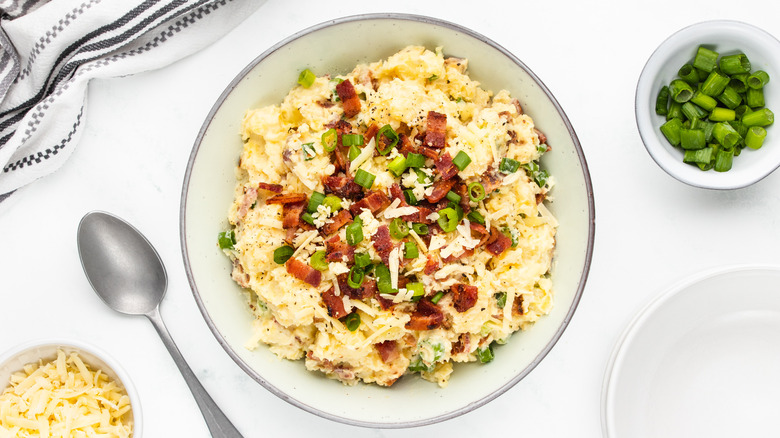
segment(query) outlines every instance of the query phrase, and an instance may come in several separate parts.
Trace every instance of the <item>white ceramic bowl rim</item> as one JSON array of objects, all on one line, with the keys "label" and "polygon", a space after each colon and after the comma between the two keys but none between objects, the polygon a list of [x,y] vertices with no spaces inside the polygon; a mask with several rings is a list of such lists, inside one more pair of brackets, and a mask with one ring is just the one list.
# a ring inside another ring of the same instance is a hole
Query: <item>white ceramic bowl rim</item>
[{"label": "white ceramic bowl rim", "polygon": [[[104,362],[111,370],[101,370],[104,372],[108,371],[116,375],[119,381],[118,383],[123,387],[130,400],[133,418],[133,437],[139,438],[142,434],[142,410],[139,396],[130,376],[120,364],[117,360],[100,348],[88,343],[79,340],[60,338],[41,339],[33,340],[20,344],[0,354],[0,366],[11,360],[21,354],[38,347],[55,346],[82,351],[92,355]],[[7,382],[0,382],[0,393],[4,390]],[[95,365],[86,360],[86,362],[94,367]]]},{"label": "white ceramic bowl rim", "polygon": [[654,108],[656,97],[653,93],[654,81],[664,64],[666,56],[676,50],[679,43],[690,44],[692,48],[697,44],[705,43],[699,35],[703,33],[707,36],[717,33],[754,38],[758,44],[773,45],[780,49],[780,41],[766,31],[753,25],[741,21],[731,20],[711,20],[692,24],[677,31],[665,39],[654,51],[648,59],[640,75],[635,92],[635,116],[637,128],[644,145],[651,157],[667,174],[688,185],[701,188],[726,190],[743,188],[761,180],[770,174],[780,166],[780,159],[776,156],[760,162],[751,168],[750,172],[738,173],[733,170],[723,173],[717,173],[713,171],[703,172],[666,153],[666,141],[652,124],[653,117],[661,117],[650,111],[649,101]]},{"label": "white ceramic bowl rim", "polygon": [[[421,15],[390,13],[372,13],[344,17],[324,22],[302,30],[279,42],[261,54],[240,71],[217,100],[207,116],[204,124],[199,132],[186,168],[180,204],[180,237],[186,273],[196,302],[208,326],[222,347],[240,368],[269,391],[283,400],[306,411],[327,419],[356,426],[378,428],[402,428],[422,426],[432,424],[459,416],[482,406],[505,392],[516,384],[538,365],[556,343],[567,327],[577,307],[586,283],[592,258],[595,223],[594,199],[590,175],[581,145],[572,125],[559,103],[540,79],[519,59],[497,43],[478,33],[454,23]],[[369,20],[399,20],[420,22],[447,28],[467,35],[490,46],[500,52],[527,73],[543,91],[558,112],[575,147],[582,170],[585,187],[588,195],[588,239],[584,265],[575,296],[562,323],[547,345],[525,369],[486,397],[445,414],[419,421],[387,423],[360,421],[327,413],[306,404],[290,396],[267,381],[241,359],[232,349],[212,320],[200,294],[192,272],[187,248],[185,215],[188,189],[193,167],[202,140],[213,118],[225,100],[242,79],[256,66],[266,58],[289,43],[313,32],[336,25],[351,22]]]}]

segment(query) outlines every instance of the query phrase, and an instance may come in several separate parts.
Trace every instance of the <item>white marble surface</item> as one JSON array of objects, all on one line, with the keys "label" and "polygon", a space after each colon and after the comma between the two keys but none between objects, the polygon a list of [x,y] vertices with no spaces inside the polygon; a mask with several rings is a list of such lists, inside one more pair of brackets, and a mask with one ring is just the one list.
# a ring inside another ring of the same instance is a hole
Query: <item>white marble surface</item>
[{"label": "white marble surface", "polygon": [[[209,434],[187,387],[151,325],[144,318],[127,317],[108,310],[92,291],[79,264],[75,236],[78,221],[88,210],[103,209],[125,217],[149,237],[166,263],[170,279],[162,314],[179,347],[206,388],[246,437],[275,436],[469,436],[600,437],[600,399],[604,371],[615,341],[636,312],[671,283],[703,269],[737,263],[780,263],[778,220],[780,216],[780,172],[750,187],[734,191],[707,191],[683,185],[662,172],[646,154],[635,128],[633,110],[634,86],[646,59],[663,38],[686,25],[703,19],[730,18],[746,21],[780,37],[779,7],[770,0],[759,0],[738,9],[730,1],[712,0],[705,4],[665,0],[637,3],[615,0],[596,2],[562,1],[429,1],[397,0],[391,3],[270,0],[240,26],[212,46],[165,69],[128,77],[90,83],[85,133],[63,169],[15,193],[0,215],[0,351],[29,340],[57,336],[72,337],[96,344],[120,360],[132,377],[143,401],[144,437],[205,437]],[[371,430],[342,425],[311,415],[275,397],[244,374],[223,351],[200,316],[185,278],[178,235],[179,201],[184,170],[195,137],[213,102],[233,76],[259,53],[294,32],[332,18],[368,12],[402,12],[429,15],[461,24],[489,37],[517,55],[545,82],[564,108],[578,133],[590,167],[596,202],[596,246],[589,280],[577,312],[555,348],[530,375],[497,399],[471,413],[443,423],[410,430]]]}]

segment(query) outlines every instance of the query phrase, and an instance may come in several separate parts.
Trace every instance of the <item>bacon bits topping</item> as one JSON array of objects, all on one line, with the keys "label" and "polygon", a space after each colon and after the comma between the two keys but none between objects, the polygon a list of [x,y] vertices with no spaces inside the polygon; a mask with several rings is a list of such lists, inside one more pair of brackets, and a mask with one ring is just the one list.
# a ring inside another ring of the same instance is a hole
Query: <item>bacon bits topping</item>
[{"label": "bacon bits topping", "polygon": [[435,162],[435,166],[440,175],[442,180],[448,180],[454,177],[458,174],[458,168],[453,164],[451,155],[447,152],[442,153],[444,154],[439,155]]},{"label": "bacon bits topping", "polygon": [[373,191],[364,198],[350,206],[350,210],[353,215],[359,215],[364,207],[374,214],[375,214],[389,206],[391,202],[387,196],[382,191]]},{"label": "bacon bits topping", "polygon": [[388,340],[383,342],[375,344],[374,345],[380,357],[384,363],[388,363],[392,362],[400,356],[397,342],[393,340]]},{"label": "bacon bits topping", "polygon": [[342,318],[348,314],[345,309],[343,301],[341,297],[335,295],[335,290],[333,286],[331,288],[321,294],[323,300],[328,310],[328,314],[332,317],[338,319]]},{"label": "bacon bits topping", "polygon": [[511,246],[512,242],[511,238],[507,236],[496,228],[492,227],[490,231],[490,235],[487,241],[486,245],[486,249],[495,256],[499,256]]},{"label": "bacon bits topping", "polygon": [[368,298],[372,296],[372,292],[370,288],[364,287],[366,282],[365,282],[358,288],[353,288],[349,286],[347,279],[349,273],[345,273],[337,275],[337,279],[341,293],[351,298],[356,300],[360,300]]},{"label": "bacon bits topping", "polygon": [[431,275],[441,268],[439,257],[432,254],[428,254],[426,264],[423,272],[427,275]]},{"label": "bacon bits topping", "polygon": [[346,261],[351,263],[354,262],[354,254],[355,250],[353,246],[348,245],[346,242],[340,241],[338,235],[326,242],[327,262],[345,262],[344,257],[346,257]]},{"label": "bacon bits topping", "polygon": [[246,215],[251,207],[256,201],[258,196],[258,191],[254,188],[245,188],[243,197],[239,209],[237,213],[237,218],[240,222]]},{"label": "bacon bits topping", "polygon": [[284,264],[288,273],[312,286],[317,287],[320,285],[321,279],[321,272],[302,262],[293,257],[292,257]]},{"label": "bacon bits topping", "polygon": [[271,197],[266,200],[266,204],[287,204],[294,203],[303,202],[307,200],[307,196],[302,193],[289,193],[287,194],[279,194]]},{"label": "bacon bits topping", "polygon": [[337,232],[339,229],[353,220],[353,217],[349,210],[342,210],[337,214],[331,218],[331,221],[323,225],[321,229],[322,233],[326,236]]},{"label": "bacon bits topping", "polygon": [[464,312],[473,307],[476,303],[478,296],[478,287],[461,283],[457,283],[451,286],[451,290],[453,295],[453,305],[458,312]]},{"label": "bacon bits topping", "polygon": [[417,307],[410,320],[405,326],[407,329],[414,330],[431,330],[440,327],[444,321],[444,315],[439,307],[426,298],[422,298],[417,304]]},{"label": "bacon bits topping", "polygon": [[389,256],[394,247],[390,234],[388,226],[385,223],[378,228],[376,232],[371,238],[375,249],[382,259],[383,263],[388,266],[389,262]]},{"label": "bacon bits topping", "polygon": [[259,183],[258,184],[258,188],[261,189],[269,191],[277,194],[282,192],[283,188],[283,186],[279,184],[273,184],[261,182]]},{"label": "bacon bits topping", "polygon": [[430,195],[426,195],[426,200],[432,203],[436,203],[443,199],[456,183],[456,181],[451,179],[449,180],[439,180],[434,183],[432,192]]},{"label": "bacon bits topping", "polygon": [[446,126],[447,116],[444,114],[433,111],[429,111],[427,115],[425,140],[424,145],[432,148],[441,149],[445,147]]},{"label": "bacon bits topping", "polygon": [[283,220],[283,225],[282,223],[284,229],[296,229],[300,224],[300,218],[304,211],[305,207],[305,202],[297,202],[295,203],[284,203],[282,208]]},{"label": "bacon bits topping", "polygon": [[359,113],[361,108],[361,103],[355,91],[353,84],[347,79],[336,85],[336,91],[342,103],[345,115],[348,118],[353,117]]},{"label": "bacon bits topping", "polygon": [[354,182],[354,179],[349,177],[329,176],[324,176],[322,180],[326,193],[331,193],[342,198],[353,199],[357,199],[363,196],[363,190],[361,186]]}]

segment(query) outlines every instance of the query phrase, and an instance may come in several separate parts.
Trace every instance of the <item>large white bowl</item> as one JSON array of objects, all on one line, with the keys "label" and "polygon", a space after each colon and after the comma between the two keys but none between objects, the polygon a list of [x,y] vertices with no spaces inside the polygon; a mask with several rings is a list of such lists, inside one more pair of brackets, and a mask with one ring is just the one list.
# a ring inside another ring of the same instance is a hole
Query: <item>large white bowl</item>
[{"label": "large white bowl", "polygon": [[780,151],[777,127],[771,126],[767,128],[768,135],[762,148],[756,151],[745,148],[738,157],[734,157],[732,169],[726,172],[701,171],[698,167],[683,163],[683,151],[671,145],[659,130],[666,118],[655,113],[656,98],[662,86],[667,85],[675,78],[680,67],[692,61],[699,45],[705,45],[721,54],[745,53],[751,63],[751,70],[765,70],[770,76],[770,81],[765,90],[766,107],[780,115],[780,93],[774,90],[780,86],[780,41],[765,31],[746,23],[727,20],[716,20],[693,24],[673,34],[661,44],[649,58],[639,78],[635,98],[635,111],[638,130],[646,149],[653,159],[663,170],[676,179],[692,186],[711,189],[735,189],[744,187],[759,181],[774,171],[780,164]]},{"label": "large white bowl", "polygon": [[115,382],[129,396],[131,409],[125,415],[124,421],[133,423],[133,437],[138,438],[142,437],[142,414],[139,396],[128,374],[117,361],[99,348],[81,341],[69,339],[48,339],[32,341],[22,344],[0,354],[0,393],[10,385],[10,379],[13,374],[22,370],[25,365],[41,361],[47,363],[57,359],[57,351],[62,350],[67,355],[74,352],[78,354],[82,361],[94,371],[99,370]]},{"label": "large white bowl", "polygon": [[[486,403],[516,384],[540,362],[563,333],[582,294],[591,259],[594,231],[594,207],[590,178],[580,144],[566,115],[541,81],[518,58],[485,37],[451,23],[425,17],[393,14],[353,16],[324,23],[295,34],[265,52],[239,73],[213,107],[197,139],[186,171],[181,202],[180,235],[187,274],[196,300],[212,332],[235,362],[259,383],[284,400],[317,415],[350,424],[375,427],[406,427],[428,424],[460,415]],[[379,60],[412,43],[432,48],[442,46],[446,55],[469,58],[469,73],[489,90],[508,89],[546,135],[553,150],[544,156],[542,163],[558,180],[550,207],[560,221],[554,264],[555,308],[529,331],[515,334],[509,343],[496,349],[496,360],[487,365],[457,365],[447,389],[410,375],[389,388],[365,385],[349,387],[306,370],[302,362],[281,361],[264,347],[251,352],[243,347],[250,335],[252,318],[238,287],[230,278],[231,264],[216,246],[217,233],[228,227],[226,216],[233,197],[236,164],[242,147],[238,129],[246,109],[280,102],[294,84],[302,66],[317,72],[348,73],[356,64]]]}]

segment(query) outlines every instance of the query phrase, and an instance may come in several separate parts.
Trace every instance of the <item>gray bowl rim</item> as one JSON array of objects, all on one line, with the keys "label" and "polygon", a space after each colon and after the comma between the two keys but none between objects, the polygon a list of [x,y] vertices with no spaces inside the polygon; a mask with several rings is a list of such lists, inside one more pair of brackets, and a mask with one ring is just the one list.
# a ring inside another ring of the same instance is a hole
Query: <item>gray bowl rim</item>
[{"label": "gray bowl rim", "polygon": [[655,163],[667,174],[677,180],[692,187],[715,191],[722,190],[738,190],[752,185],[764,179],[773,173],[780,166],[780,162],[773,168],[762,174],[757,175],[755,178],[735,184],[716,187],[702,184],[686,178],[673,172],[663,165],[656,157],[645,138],[646,133],[640,128],[639,123],[640,104],[639,99],[639,87],[641,80],[644,75],[650,61],[662,47],[670,40],[679,34],[688,31],[692,28],[698,27],[703,25],[724,24],[743,26],[751,28],[756,31],[763,33],[779,42],[771,33],[757,26],[740,20],[720,19],[706,20],[688,25],[674,32],[665,38],[653,51],[645,63],[641,71],[635,87],[635,97],[634,102],[635,124],[639,135],[646,150]]},{"label": "gray bowl rim", "polygon": [[[350,425],[371,428],[394,429],[417,427],[433,424],[460,416],[486,404],[510,389],[535,368],[559,340],[572,318],[581,298],[589,274],[593,251],[595,227],[595,214],[593,188],[585,156],[575,130],[561,106],[546,86],[523,62],[505,48],[481,34],[457,24],[443,20],[421,15],[397,13],[368,13],[337,18],[303,29],[280,41],[251,61],[229,84],[208,113],[195,141],[185,172],[180,203],[180,239],[185,270],[196,303],[207,325],[221,346],[240,368],[269,391],[281,399],[305,411],[330,420]],[[374,422],[357,420],[327,413],[306,404],[288,395],[267,381],[238,356],[224,338],[210,317],[198,290],[190,265],[186,237],[186,207],[188,190],[193,167],[203,138],[213,119],[227,97],[250,71],[267,57],[291,42],[318,30],[350,22],[371,20],[390,20],[413,21],[447,28],[464,34],[482,42],[500,52],[527,73],[542,90],[554,106],[563,121],[575,147],[582,170],[588,198],[588,241],[583,269],[573,301],[562,323],[546,346],[526,368],[493,392],[479,400],[447,413],[426,419],[407,422]]]}]

